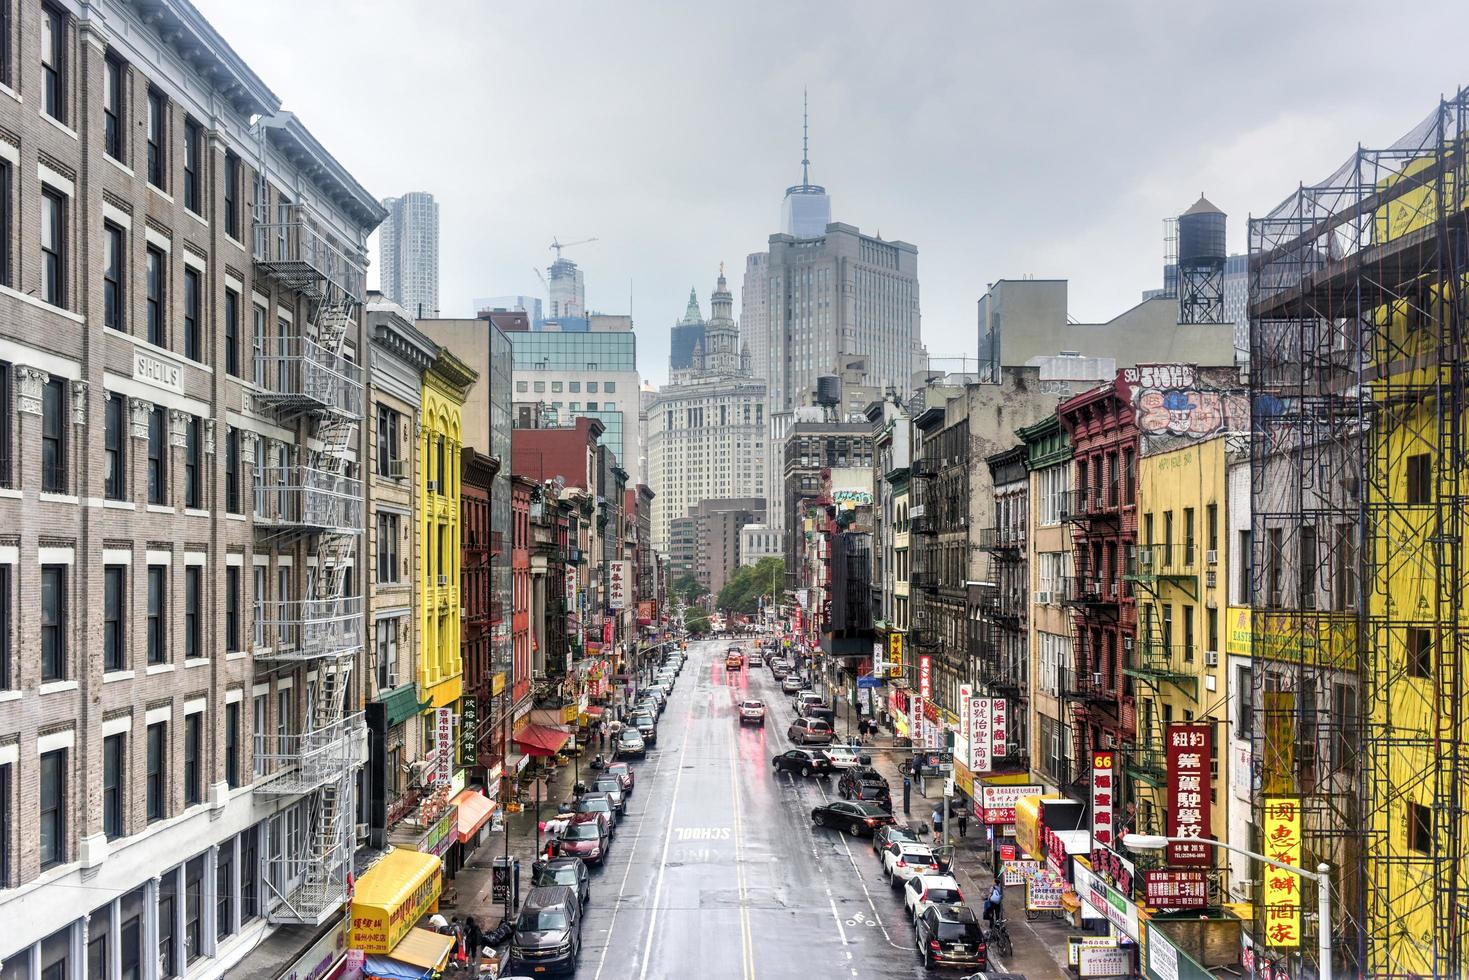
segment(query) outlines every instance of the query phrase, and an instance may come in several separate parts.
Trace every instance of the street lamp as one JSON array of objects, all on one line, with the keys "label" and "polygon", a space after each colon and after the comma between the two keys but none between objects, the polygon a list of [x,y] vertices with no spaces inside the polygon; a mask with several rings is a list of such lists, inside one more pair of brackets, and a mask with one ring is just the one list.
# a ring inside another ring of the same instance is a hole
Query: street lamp
[{"label": "street lamp", "polygon": [[1331,953],[1331,916],[1332,904],[1329,863],[1321,862],[1315,872],[1281,862],[1243,848],[1215,840],[1196,837],[1176,837],[1133,833],[1122,835],[1121,844],[1130,850],[1147,851],[1161,850],[1171,843],[1201,844],[1233,852],[1317,882],[1318,888],[1318,977],[1322,980],[1332,980]]}]

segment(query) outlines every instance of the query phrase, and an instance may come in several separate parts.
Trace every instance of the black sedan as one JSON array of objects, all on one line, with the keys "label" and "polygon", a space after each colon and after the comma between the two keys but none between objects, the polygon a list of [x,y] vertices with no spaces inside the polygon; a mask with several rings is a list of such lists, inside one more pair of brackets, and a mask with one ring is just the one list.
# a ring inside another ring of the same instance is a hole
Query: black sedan
[{"label": "black sedan", "polygon": [[873,836],[873,851],[880,857],[883,850],[889,843],[896,841],[905,841],[918,842],[918,837],[910,827],[895,823],[878,827]]},{"label": "black sedan", "polygon": [[834,770],[831,762],[820,752],[807,749],[792,749],[775,756],[772,760],[775,771],[796,772],[803,776],[827,776]]},{"label": "black sedan", "polygon": [[890,813],[877,804],[868,802],[851,802],[844,800],[832,800],[812,809],[811,817],[814,824],[819,827],[834,827],[845,831],[852,836],[874,835],[879,826],[890,824],[895,820]]},{"label": "black sedan", "polygon": [[586,863],[580,857],[566,856],[535,862],[531,887],[562,885],[570,887],[577,893],[582,907],[589,903],[590,895],[590,877]]}]

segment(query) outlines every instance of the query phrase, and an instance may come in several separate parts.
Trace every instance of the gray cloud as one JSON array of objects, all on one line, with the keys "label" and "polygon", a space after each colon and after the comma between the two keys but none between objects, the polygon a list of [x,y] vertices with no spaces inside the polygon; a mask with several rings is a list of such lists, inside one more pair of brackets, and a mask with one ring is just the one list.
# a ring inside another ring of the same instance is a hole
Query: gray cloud
[{"label": "gray cloud", "polygon": [[431,190],[442,206],[441,294],[445,315],[468,315],[473,296],[540,290],[531,266],[546,266],[550,237],[601,239],[568,252],[585,268],[590,306],[637,317],[642,371],[657,382],[666,376],[668,328],[682,313],[690,283],[705,301],[721,259],[739,280],[745,258],[776,229],[782,190],[799,178],[800,92],[811,91],[813,178],[829,187],[836,218],[919,246],[924,339],[933,354],[974,354],[974,303],[990,280],[1027,274],[1070,278],[1073,314],[1085,320],[1114,316],[1160,279],[1162,217],[1186,207],[1202,189],[1231,215],[1231,248],[1243,249],[1247,214],[1265,212],[1297,184],[1325,177],[1358,143],[1387,144],[1423,117],[1438,96],[1465,81],[1459,40],[1469,26],[1469,3],[1430,2],[1399,28],[1372,2],[1031,2],[829,3],[759,0],[731,5],[668,2],[554,3],[196,0],[215,26],[375,195]]}]

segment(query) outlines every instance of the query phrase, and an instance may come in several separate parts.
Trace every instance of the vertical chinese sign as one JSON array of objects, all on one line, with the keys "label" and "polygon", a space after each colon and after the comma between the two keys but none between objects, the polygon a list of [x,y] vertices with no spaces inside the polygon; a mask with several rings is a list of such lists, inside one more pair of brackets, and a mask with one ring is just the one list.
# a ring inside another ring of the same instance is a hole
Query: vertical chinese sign
[{"label": "vertical chinese sign", "polygon": [[893,632],[889,634],[889,678],[901,678],[904,673],[904,633]]},{"label": "vertical chinese sign", "polygon": [[1008,712],[1006,699],[998,698],[992,700],[991,717],[992,756],[996,758],[1005,758],[1008,754],[1006,742],[1008,735]]},{"label": "vertical chinese sign", "polygon": [[609,590],[608,607],[613,610],[621,610],[627,608],[628,604],[630,583],[629,568],[630,562],[623,560],[608,562],[609,578]]},{"label": "vertical chinese sign", "polygon": [[959,684],[959,729],[955,742],[955,759],[966,768],[970,768],[973,755],[970,749],[972,728],[972,705],[973,687],[968,684]]},{"label": "vertical chinese sign", "polygon": [[[1272,947],[1295,947],[1300,945],[1302,928],[1301,907],[1301,880],[1299,875],[1265,864],[1262,873],[1264,877],[1263,899],[1266,945]],[[1295,797],[1266,797],[1264,801],[1264,853],[1273,860],[1299,867],[1302,857],[1301,816],[1299,799]]]},{"label": "vertical chinese sign", "polygon": [[1092,839],[1094,843],[1108,847],[1115,846],[1114,830],[1115,782],[1115,754],[1111,751],[1095,751],[1091,753],[1092,813]]},{"label": "vertical chinese sign", "polygon": [[972,698],[970,710],[970,728],[969,732],[971,760],[971,770],[976,773],[988,772],[993,768],[992,698]]},{"label": "vertical chinese sign", "polygon": [[449,784],[453,777],[455,755],[453,732],[453,709],[448,707],[436,709],[435,726],[435,746],[437,750],[435,784],[445,786]]},{"label": "vertical chinese sign", "polygon": [[919,693],[921,698],[928,701],[932,696],[932,678],[931,655],[919,655]]},{"label": "vertical chinese sign", "polygon": [[[1167,832],[1169,836],[1208,838],[1211,833],[1211,807],[1208,789],[1212,734],[1210,724],[1173,724],[1165,730],[1168,790],[1168,811]],[[1212,863],[1212,845],[1169,843],[1167,853],[1169,865],[1208,866]]]}]

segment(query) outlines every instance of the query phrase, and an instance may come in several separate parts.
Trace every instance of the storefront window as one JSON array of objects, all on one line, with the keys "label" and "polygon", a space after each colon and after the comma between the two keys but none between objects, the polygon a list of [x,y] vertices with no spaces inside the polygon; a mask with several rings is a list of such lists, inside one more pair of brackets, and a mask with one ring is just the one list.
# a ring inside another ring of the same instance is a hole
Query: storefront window
[{"label": "storefront window", "polygon": [[108,963],[112,941],[111,924],[111,903],[94,911],[88,918],[87,931],[87,980],[105,980],[108,976]]},{"label": "storefront window", "polygon": [[134,890],[121,900],[119,920],[119,944],[121,964],[120,980],[142,980],[142,939],[145,886]]},{"label": "storefront window", "polygon": [[185,951],[186,962],[192,963],[202,955],[202,920],[203,907],[202,882],[204,871],[204,859],[202,855],[189,861],[185,867],[185,890],[184,897],[185,919]]},{"label": "storefront window", "polygon": [[216,862],[216,935],[219,941],[233,933],[234,887],[233,883],[234,841],[226,841],[220,846]]},{"label": "storefront window", "polygon": [[158,977],[165,980],[178,974],[176,950],[177,930],[176,918],[178,906],[178,873],[176,868],[164,873],[160,881],[157,914],[158,952]]}]

